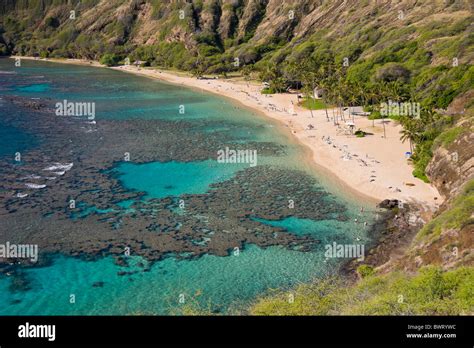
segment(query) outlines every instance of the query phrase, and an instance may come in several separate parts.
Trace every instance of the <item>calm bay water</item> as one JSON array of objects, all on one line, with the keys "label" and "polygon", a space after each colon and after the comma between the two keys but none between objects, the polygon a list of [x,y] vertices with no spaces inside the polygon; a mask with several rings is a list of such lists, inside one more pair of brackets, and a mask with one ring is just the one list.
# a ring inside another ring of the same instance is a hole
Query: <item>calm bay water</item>
[{"label": "calm bay water", "polygon": [[192,194],[206,193],[210,184],[217,182],[222,182],[230,178],[240,169],[248,167],[248,164],[238,164],[229,166],[220,164],[212,160],[207,161],[193,162],[186,163],[173,161],[164,163],[154,162],[143,164],[135,164],[126,162],[119,165],[115,169],[124,185],[142,191],[147,192],[148,197],[160,198],[168,196],[178,196],[185,193]]},{"label": "calm bay water", "polygon": [[[117,275],[123,268],[115,264],[110,256],[92,262],[60,255],[54,257],[52,265],[22,270],[31,287],[25,291],[11,291],[11,277],[0,275],[0,315],[43,314],[47,315],[72,314],[172,314],[180,311],[179,296],[183,294],[188,302],[196,302],[217,312],[224,312],[244,306],[258,296],[273,288],[287,288],[326,274],[337,272],[337,261],[325,259],[322,251],[324,242],[367,242],[366,229],[352,221],[359,216],[359,206],[365,202],[353,202],[336,192],[336,199],[346,205],[350,219],[345,222],[330,220],[315,221],[292,217],[279,221],[259,221],[272,226],[283,227],[290,233],[309,236],[322,240],[321,247],[311,252],[301,252],[276,246],[263,249],[250,244],[237,256],[231,254],[225,258],[207,254],[197,259],[181,260],[171,256],[150,266],[148,272],[139,272],[129,275]],[[278,129],[274,123],[223,98],[189,89],[106,69],[24,61],[21,68],[15,68],[12,60],[0,59],[0,71],[4,73],[0,82],[0,96],[15,95],[30,98],[50,98],[59,100],[96,102],[96,122],[105,119],[127,120],[131,119],[196,120],[214,121],[202,128],[200,132],[229,132],[241,143],[252,141],[271,141],[286,146],[286,156],[259,158],[259,165],[264,164],[309,171],[302,149]],[[120,163],[112,169],[127,189],[147,192],[147,197],[158,198],[183,194],[205,194],[211,184],[232,178],[243,166],[220,166],[210,160],[182,163],[173,161],[164,163],[154,162],[142,164]],[[17,151],[27,151],[40,145],[34,134],[29,134],[12,125],[0,124],[0,156],[12,156]],[[1,115],[20,111],[0,99]],[[185,105],[187,111],[183,114],[179,113],[178,105]],[[127,208],[132,202],[123,201],[120,206]],[[68,301],[72,293],[76,299],[74,305]],[[371,216],[368,212],[363,219],[370,222]],[[147,261],[136,258],[135,263]]]}]

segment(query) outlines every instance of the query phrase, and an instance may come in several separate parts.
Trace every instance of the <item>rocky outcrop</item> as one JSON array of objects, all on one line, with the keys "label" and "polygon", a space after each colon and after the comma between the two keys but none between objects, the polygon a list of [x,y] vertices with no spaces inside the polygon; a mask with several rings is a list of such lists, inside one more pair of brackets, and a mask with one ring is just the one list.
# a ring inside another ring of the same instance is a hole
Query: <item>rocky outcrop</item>
[{"label": "rocky outcrop", "polygon": [[456,126],[465,130],[460,136],[451,143],[445,146],[440,146],[434,151],[432,160],[427,168],[427,174],[430,178],[431,182],[435,185],[440,193],[448,200],[457,195],[467,181],[474,178],[474,133],[468,130],[472,127],[470,119],[466,119]]},{"label": "rocky outcrop", "polygon": [[464,117],[447,132],[451,132],[450,137],[440,137],[438,147],[434,150],[433,157],[427,168],[427,174],[432,182],[444,197],[445,201],[433,217],[416,236],[404,255],[389,267],[413,272],[425,265],[437,265],[445,269],[474,264],[474,223],[473,215],[474,146],[474,135],[472,125],[472,119],[469,115]]}]

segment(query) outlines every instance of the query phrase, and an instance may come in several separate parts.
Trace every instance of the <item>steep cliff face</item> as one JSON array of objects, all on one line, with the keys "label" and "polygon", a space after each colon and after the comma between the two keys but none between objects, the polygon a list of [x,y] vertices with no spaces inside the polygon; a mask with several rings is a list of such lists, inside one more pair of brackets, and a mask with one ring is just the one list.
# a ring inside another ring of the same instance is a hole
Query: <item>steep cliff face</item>
[{"label": "steep cliff face", "polygon": [[444,209],[437,214],[434,218],[425,225],[415,238],[411,245],[400,259],[390,265],[387,269],[403,269],[404,271],[415,272],[422,266],[433,265],[439,266],[445,269],[450,269],[462,266],[472,266],[474,263],[474,217],[472,212],[474,211],[474,180],[471,180],[463,186],[461,193],[445,204]]},{"label": "steep cliff face", "polygon": [[431,181],[438,189],[445,199],[443,204],[435,215],[418,233],[402,257],[397,260],[387,267],[387,269],[400,269],[413,272],[423,266],[430,265],[436,265],[445,269],[449,269],[465,265],[473,265],[474,260],[474,141],[473,110],[469,109],[466,114],[437,138],[434,145],[433,157],[427,168],[427,173]]},{"label": "steep cliff face", "polygon": [[470,179],[474,178],[474,135],[472,123],[472,118],[462,119],[462,120],[452,128],[443,133],[437,142],[439,144],[433,154],[433,158],[427,168],[427,173],[430,178],[432,183],[437,187],[439,191],[448,201],[457,195],[463,187]]},{"label": "steep cliff face", "polygon": [[434,145],[433,153],[433,157],[426,169],[426,172],[432,182],[448,203],[461,192],[463,188],[470,180],[474,178],[474,89],[471,89],[455,97],[447,108],[444,114],[451,115],[455,121],[454,125],[443,132],[437,139]]}]

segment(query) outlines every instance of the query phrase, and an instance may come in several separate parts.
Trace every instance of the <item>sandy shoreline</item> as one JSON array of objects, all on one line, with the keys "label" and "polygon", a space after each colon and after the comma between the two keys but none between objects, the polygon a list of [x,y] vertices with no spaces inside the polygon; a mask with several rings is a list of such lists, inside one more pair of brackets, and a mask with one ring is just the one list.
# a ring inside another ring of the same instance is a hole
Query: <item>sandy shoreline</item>
[{"label": "sandy shoreline", "polygon": [[[354,116],[355,128],[374,134],[361,138],[344,134],[344,124],[340,123],[340,129],[333,125],[333,120],[327,121],[325,110],[313,111],[313,118],[310,111],[297,107],[297,95],[288,93],[264,96],[259,92],[262,86],[235,79],[228,80],[214,79],[198,79],[182,74],[172,73],[152,68],[139,68],[132,66],[119,66],[112,69],[154,78],[189,87],[200,89],[233,99],[248,107],[252,108],[288,127],[296,139],[311,150],[313,161],[329,175],[342,181],[344,186],[374,201],[379,201],[388,198],[414,203],[433,212],[443,201],[436,188],[412,176],[413,169],[405,157],[405,152],[410,151],[409,142],[403,143],[399,140],[402,127],[391,121],[386,122],[386,138],[383,138],[383,130],[381,120],[375,120],[375,127],[372,127],[372,121],[363,116]],[[74,59],[63,60],[47,59],[52,62],[104,67],[100,63]],[[28,57],[21,57],[21,59],[35,59]],[[328,110],[330,117],[332,117],[332,110]],[[347,111],[345,119],[350,119]],[[307,129],[310,124],[315,128]]]}]

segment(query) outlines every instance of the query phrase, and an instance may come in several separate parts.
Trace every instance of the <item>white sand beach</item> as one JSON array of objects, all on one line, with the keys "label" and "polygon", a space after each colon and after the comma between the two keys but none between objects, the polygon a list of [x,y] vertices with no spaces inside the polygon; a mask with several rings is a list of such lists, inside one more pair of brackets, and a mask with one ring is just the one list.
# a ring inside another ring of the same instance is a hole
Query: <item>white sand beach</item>
[{"label": "white sand beach", "polygon": [[[311,112],[298,106],[297,94],[288,93],[263,96],[260,92],[262,85],[237,79],[198,79],[189,75],[150,68],[138,68],[134,66],[119,66],[112,69],[164,80],[172,83],[200,89],[234,99],[246,106],[257,110],[265,115],[281,122],[303,144],[311,149],[314,162],[338,178],[348,187],[365,196],[377,201],[389,198],[416,203],[430,211],[434,211],[443,201],[436,188],[412,176],[413,168],[405,156],[410,149],[409,143],[400,142],[400,131],[402,127],[392,120],[385,120],[386,138],[383,137],[383,125],[381,120],[375,120],[375,127],[372,127],[372,120],[368,120],[366,116],[354,116],[355,130],[359,129],[372,134],[359,138],[344,131],[345,124],[340,121],[340,128],[336,127],[331,120],[327,120],[325,110],[319,110]],[[97,62],[77,60],[65,60],[47,59],[53,62],[99,66]],[[349,112],[346,110],[346,120],[349,120]],[[332,117],[332,110],[328,110],[330,117]],[[309,129],[309,124],[315,128]]]}]

